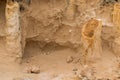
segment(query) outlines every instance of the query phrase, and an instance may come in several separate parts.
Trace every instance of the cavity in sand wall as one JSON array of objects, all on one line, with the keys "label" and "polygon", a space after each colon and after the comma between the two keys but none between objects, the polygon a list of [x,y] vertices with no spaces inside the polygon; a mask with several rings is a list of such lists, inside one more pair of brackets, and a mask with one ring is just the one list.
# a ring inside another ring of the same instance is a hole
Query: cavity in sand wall
[{"label": "cavity in sand wall", "polygon": [[22,54],[21,50],[22,52],[21,47],[21,34],[19,20],[19,4],[18,3],[11,0],[8,0],[6,4],[6,35],[7,33],[6,40],[6,47],[8,51],[9,54],[7,55],[10,56],[14,59],[18,58],[16,57],[21,57],[22,55]]},{"label": "cavity in sand wall", "polygon": [[100,56],[102,52],[101,40],[101,36],[102,22],[98,20],[94,19],[92,19],[90,20],[83,26],[82,33],[82,53],[85,60],[85,64],[86,63],[86,59],[89,59],[90,57],[91,60],[97,58],[95,59],[100,58]]}]

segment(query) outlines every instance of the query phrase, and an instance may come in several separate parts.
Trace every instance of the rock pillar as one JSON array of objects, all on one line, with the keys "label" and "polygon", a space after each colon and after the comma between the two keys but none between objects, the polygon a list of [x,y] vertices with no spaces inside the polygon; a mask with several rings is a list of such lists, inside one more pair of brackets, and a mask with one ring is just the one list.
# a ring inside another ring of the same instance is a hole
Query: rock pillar
[{"label": "rock pillar", "polygon": [[7,33],[6,40],[6,48],[9,54],[7,55],[13,58],[14,59],[20,58],[22,56],[21,43],[21,35],[20,24],[19,20],[20,22],[19,18],[19,14],[20,16],[19,11],[19,5],[16,1],[8,0],[6,4],[6,35]]},{"label": "rock pillar", "polygon": [[94,60],[96,58],[100,58],[101,53],[102,53],[101,38],[102,23],[101,21],[94,19],[89,20],[83,27],[82,30],[82,52],[85,62],[85,64],[87,59]]}]

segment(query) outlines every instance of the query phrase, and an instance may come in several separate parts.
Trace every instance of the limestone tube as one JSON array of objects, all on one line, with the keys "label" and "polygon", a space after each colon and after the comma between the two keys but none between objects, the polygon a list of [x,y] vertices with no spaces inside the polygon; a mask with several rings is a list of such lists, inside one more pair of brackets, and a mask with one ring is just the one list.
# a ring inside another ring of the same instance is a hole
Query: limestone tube
[{"label": "limestone tube", "polygon": [[100,58],[100,56],[102,52],[101,40],[101,36],[102,22],[98,20],[94,19],[89,20],[83,27],[82,30],[82,41],[81,39],[82,43],[82,52],[84,59],[85,57],[85,63],[87,58],[88,60],[90,57],[91,60],[96,58]]},{"label": "limestone tube", "polygon": [[113,17],[113,23],[117,26],[117,30],[119,30],[118,32],[120,32],[120,7],[120,3],[116,3],[114,6]]},{"label": "limestone tube", "polygon": [[19,4],[17,2],[10,0],[8,0],[6,4],[6,35],[7,33],[6,40],[6,44],[7,46],[6,47],[8,51],[9,54],[7,55],[10,56],[15,59],[18,57],[21,57],[22,56],[21,43],[21,33],[20,29],[19,16]]},{"label": "limestone tube", "polygon": [[113,23],[114,23],[117,34],[117,35],[112,45],[113,53],[114,51],[115,55],[120,55],[120,3],[116,3],[114,6],[113,15]]}]

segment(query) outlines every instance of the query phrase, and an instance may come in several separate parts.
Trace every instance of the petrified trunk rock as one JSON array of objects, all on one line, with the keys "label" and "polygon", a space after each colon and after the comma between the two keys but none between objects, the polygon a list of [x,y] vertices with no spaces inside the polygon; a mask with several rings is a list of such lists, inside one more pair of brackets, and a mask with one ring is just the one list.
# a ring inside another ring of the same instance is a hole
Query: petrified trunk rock
[{"label": "petrified trunk rock", "polygon": [[11,1],[13,0],[8,0],[6,6],[6,32],[7,36],[6,37],[6,42],[7,46],[6,47],[8,51],[9,54],[7,55],[10,56],[15,59],[18,57],[21,57],[22,53],[20,52],[22,51],[21,48],[21,34],[19,20],[19,4],[16,2]]},{"label": "petrified trunk rock", "polygon": [[116,3],[114,6],[113,17],[113,22],[115,26],[116,32],[116,34],[117,32],[116,37],[112,45],[113,52],[117,55],[119,55],[120,51],[120,3]]},{"label": "petrified trunk rock", "polygon": [[[114,6],[113,17],[113,23],[117,26],[117,30],[119,30],[120,30],[120,3],[116,3]],[[120,32],[120,31],[117,31],[119,32]]]},{"label": "petrified trunk rock", "polygon": [[86,59],[93,58],[93,59],[98,58],[100,58],[100,54],[102,53],[101,38],[101,34],[102,22],[98,20],[94,19],[89,20],[83,27],[82,32],[82,53],[85,60],[85,64],[86,63]]}]

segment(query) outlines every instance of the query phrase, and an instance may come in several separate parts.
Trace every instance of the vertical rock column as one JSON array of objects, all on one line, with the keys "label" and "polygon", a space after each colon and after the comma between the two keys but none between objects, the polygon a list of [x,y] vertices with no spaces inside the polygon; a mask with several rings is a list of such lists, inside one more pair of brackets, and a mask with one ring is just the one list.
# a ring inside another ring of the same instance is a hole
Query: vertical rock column
[{"label": "vertical rock column", "polygon": [[22,57],[21,42],[21,34],[19,20],[19,4],[18,3],[11,0],[8,0],[6,4],[6,35],[7,33],[6,40],[6,47],[8,52],[8,56],[9,56],[14,60],[18,58]]},{"label": "vertical rock column", "polygon": [[82,41],[81,39],[82,43],[82,52],[83,58],[86,64],[86,60],[94,60],[95,62],[95,59],[99,59],[102,52],[101,40],[101,36],[102,22],[98,20],[94,19],[89,20],[83,27],[82,32]]},{"label": "vertical rock column", "polygon": [[115,26],[116,32],[117,33],[114,41],[112,45],[113,52],[117,55],[120,55],[120,3],[116,3],[114,6],[113,15],[113,22]]},{"label": "vertical rock column", "polygon": [[119,30],[118,32],[120,32],[120,7],[120,3],[116,3],[114,6],[113,17],[113,22],[116,26],[117,30]]}]

